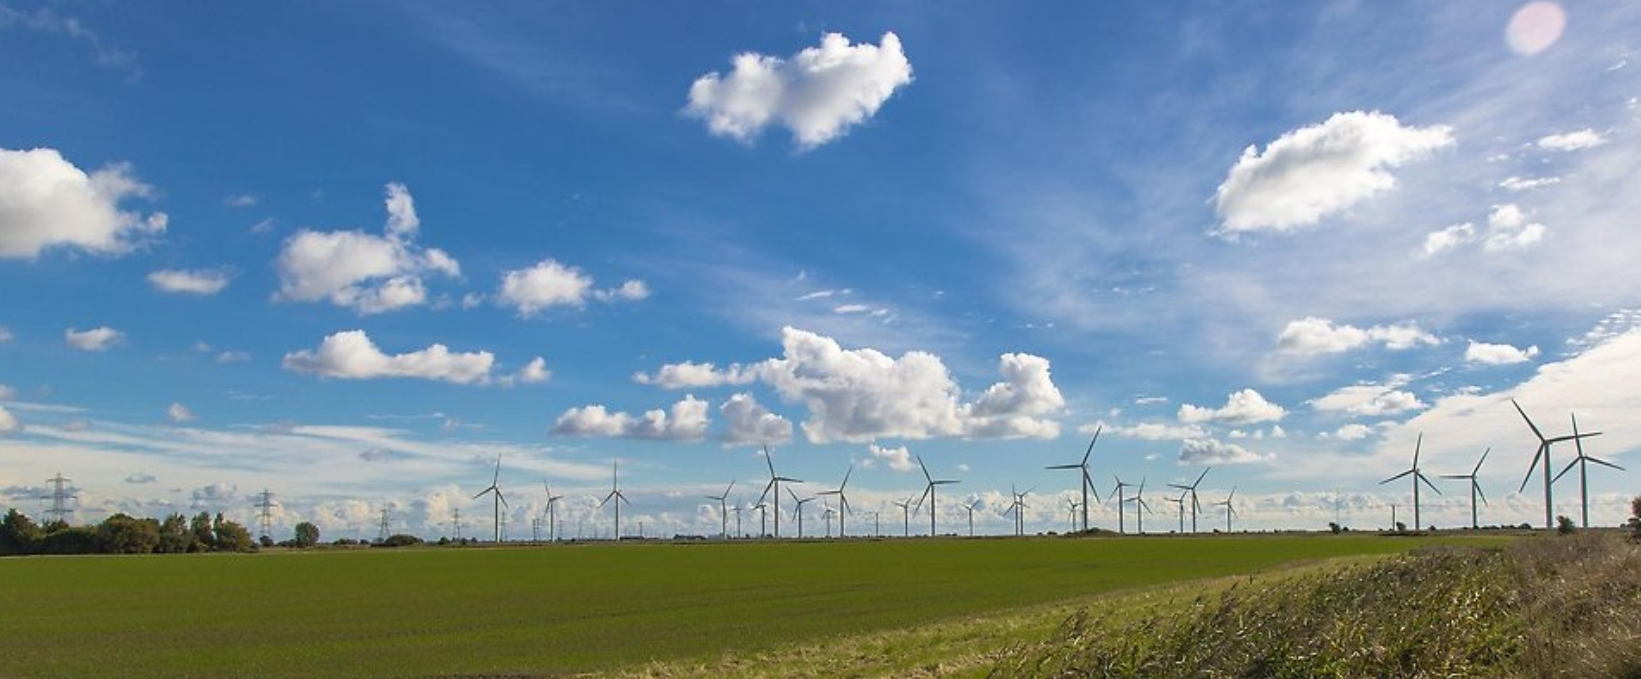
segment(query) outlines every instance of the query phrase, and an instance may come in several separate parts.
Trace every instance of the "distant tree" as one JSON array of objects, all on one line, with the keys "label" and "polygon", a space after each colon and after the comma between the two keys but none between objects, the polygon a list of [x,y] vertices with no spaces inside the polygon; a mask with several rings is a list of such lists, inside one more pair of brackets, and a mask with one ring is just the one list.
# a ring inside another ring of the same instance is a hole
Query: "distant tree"
[{"label": "distant tree", "polygon": [[1641,541],[1641,496],[1637,496],[1632,501],[1631,507],[1632,513],[1629,523],[1634,532],[1634,538]]},{"label": "distant tree", "polygon": [[183,553],[200,551],[195,534],[190,530],[188,519],[181,514],[171,513],[159,525],[159,542],[154,551],[160,553]]},{"label": "distant tree", "polygon": [[1329,522],[1328,526],[1332,534],[1338,534],[1342,532],[1342,526],[1336,522]]},{"label": "distant tree", "polygon": [[190,551],[209,551],[215,548],[215,536],[211,517],[208,512],[201,512],[193,517],[190,522],[190,530],[194,537],[195,544],[190,546]]},{"label": "distant tree", "polygon": [[254,550],[254,542],[248,530],[240,524],[224,519],[223,514],[217,513],[212,525],[214,537],[213,549],[217,551],[249,552]]},{"label": "distant tree", "polygon": [[276,544],[272,538],[266,535],[262,535],[257,541],[258,545],[262,548],[267,548],[274,547]]},{"label": "distant tree", "polygon": [[70,526],[63,522],[54,522],[50,525],[57,529],[44,532],[37,543],[38,547],[35,553],[61,555],[94,553],[98,551],[98,529],[90,526]]},{"label": "distant tree", "polygon": [[382,547],[396,547],[417,545],[423,543],[422,539],[413,535],[403,534],[395,534],[378,544]]},{"label": "distant tree", "polygon": [[0,555],[15,555],[33,553],[41,532],[31,519],[15,509],[11,509],[0,521]]},{"label": "distant tree", "polygon": [[1398,521],[1395,525],[1396,533],[1403,533],[1407,532],[1407,527],[1405,522]]},{"label": "distant tree", "polygon": [[294,531],[294,536],[295,546],[302,548],[312,547],[318,543],[320,538],[320,529],[313,523],[304,521],[296,525]]},{"label": "distant tree", "polygon": [[160,524],[152,519],[138,519],[119,512],[107,518],[97,527],[96,546],[98,552],[118,554],[151,554],[158,547],[160,540]]},{"label": "distant tree", "polygon": [[1576,529],[1574,521],[1565,515],[1561,515],[1556,517],[1556,529],[1558,534],[1565,535],[1572,534]]}]

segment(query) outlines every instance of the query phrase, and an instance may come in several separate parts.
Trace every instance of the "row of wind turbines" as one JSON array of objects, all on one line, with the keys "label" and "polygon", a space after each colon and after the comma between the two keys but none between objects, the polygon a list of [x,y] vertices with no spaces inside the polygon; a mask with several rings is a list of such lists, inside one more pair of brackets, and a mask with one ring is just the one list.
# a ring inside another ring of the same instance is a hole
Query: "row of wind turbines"
[{"label": "row of wind turbines", "polygon": [[[1539,444],[1518,492],[1524,492],[1536,469],[1542,469],[1545,500],[1545,528],[1555,528],[1553,496],[1553,484],[1577,467],[1580,472],[1581,526],[1589,528],[1588,465],[1592,463],[1621,471],[1625,469],[1613,463],[1585,454],[1582,439],[1600,436],[1602,432],[1579,432],[1576,414],[1571,414],[1572,434],[1546,437],[1516,401],[1512,398],[1511,403],[1524,420]],[[1422,445],[1422,432],[1416,440],[1412,467],[1379,483],[1383,485],[1411,476],[1412,482],[1415,529],[1423,526],[1420,515],[1421,502],[1420,487],[1421,482],[1439,495],[1441,492],[1420,469],[1419,462]],[[1470,481],[1472,528],[1479,528],[1478,497],[1483,504],[1487,502],[1478,479],[1479,472],[1492,449],[1487,448],[1469,474],[1443,474],[1441,478]],[[1577,455],[1558,473],[1554,473],[1551,458],[1552,445],[1573,441]]]},{"label": "row of wind turbines", "polygon": [[[1625,468],[1584,453],[1582,439],[1600,436],[1602,432],[1579,432],[1576,417],[1572,416],[1572,434],[1546,437],[1516,401],[1511,401],[1539,442],[1519,492],[1524,492],[1535,471],[1542,468],[1545,493],[1545,527],[1554,528],[1553,484],[1578,467],[1581,487],[1582,525],[1589,526],[1588,467],[1591,463],[1621,471]],[[1096,430],[1079,462],[1046,466],[1047,470],[1078,471],[1081,500],[1067,499],[1069,523],[1073,531],[1089,531],[1089,501],[1102,502],[1090,469],[1092,454],[1104,427]],[[854,469],[850,466],[839,485],[804,499],[787,486],[800,539],[803,535],[803,505],[820,498],[823,502],[828,538],[831,534],[831,520],[837,518],[839,537],[847,535],[846,519],[853,511],[846,490]],[[780,538],[782,484],[804,483],[799,479],[778,473],[767,445],[763,450],[769,479],[751,508],[760,512],[761,534]],[[910,536],[910,516],[929,506],[929,536],[939,534],[935,498],[939,486],[958,484],[958,479],[935,479],[920,456],[915,456],[926,482],[922,494],[891,502],[903,513],[903,535]],[[1144,513],[1155,513],[1146,501],[1145,478],[1137,486],[1114,476],[1115,484],[1107,495],[1118,508],[1118,533],[1127,533],[1127,506],[1132,503],[1136,530],[1144,532]],[[1179,533],[1186,533],[1186,514],[1190,515],[1190,532],[1196,533],[1203,506],[1197,490],[1212,467],[1204,469],[1191,484],[1167,484],[1180,495],[1168,499],[1178,507]],[[1416,441],[1412,467],[1379,483],[1383,485],[1404,478],[1412,478],[1415,527],[1421,527],[1421,484],[1438,494],[1442,493],[1419,466],[1423,436],[1421,432]],[[1471,495],[1472,528],[1480,527],[1478,502],[1487,503],[1478,476],[1492,449],[1488,448],[1468,474],[1443,474],[1440,478],[1468,481]],[[721,494],[703,496],[720,504],[721,537],[729,538],[728,519],[731,512],[735,513],[737,535],[745,535],[741,528],[742,512],[750,508],[729,504],[736,482],[732,480]],[[502,508],[508,505],[499,485],[501,461],[498,457],[492,483],[472,499],[492,495],[496,542],[502,540]],[[621,504],[632,504],[620,488],[618,460],[613,467],[611,489],[596,506],[614,505],[614,536],[621,537]],[[1013,515],[1015,535],[1024,535],[1026,500],[1036,487],[1022,492],[1011,486],[1011,502],[1004,515]],[[1576,457],[1556,474],[1551,465],[1552,446],[1572,440],[1577,450]],[[552,494],[551,488],[544,482],[548,497],[544,512],[552,539],[557,539],[556,504],[565,496]],[[1224,509],[1227,533],[1233,532],[1235,486],[1224,499],[1210,504]],[[974,534],[974,513],[981,503],[977,499],[961,505],[967,512],[969,536]],[[881,516],[874,512],[877,533],[881,535]],[[767,530],[773,513],[773,533]],[[837,508],[828,501],[835,496]]]}]

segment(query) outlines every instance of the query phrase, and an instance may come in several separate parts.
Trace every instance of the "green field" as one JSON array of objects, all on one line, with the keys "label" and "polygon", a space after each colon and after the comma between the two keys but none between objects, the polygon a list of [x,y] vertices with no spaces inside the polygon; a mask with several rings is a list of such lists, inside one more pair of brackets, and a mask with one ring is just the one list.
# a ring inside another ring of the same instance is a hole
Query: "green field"
[{"label": "green field", "polygon": [[1250,537],[1200,538],[910,540],[782,543],[569,545],[537,548],[373,550],[244,555],[12,558],[0,562],[0,676],[38,677],[301,677],[548,676],[627,667],[651,661],[708,658],[730,651],[752,653],[848,635],[900,628],[1175,581],[1254,572],[1297,561],[1403,551],[1433,540],[1368,536]]}]

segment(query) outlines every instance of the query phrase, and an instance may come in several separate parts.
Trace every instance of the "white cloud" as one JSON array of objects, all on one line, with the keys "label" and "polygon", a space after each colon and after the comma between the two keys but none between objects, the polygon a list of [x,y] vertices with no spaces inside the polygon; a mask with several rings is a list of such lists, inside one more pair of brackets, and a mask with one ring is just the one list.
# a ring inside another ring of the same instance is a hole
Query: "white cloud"
[{"label": "white cloud", "polygon": [[252,194],[235,194],[227,196],[223,200],[223,204],[231,207],[240,208],[251,207],[257,205],[259,201],[258,197]]},{"label": "white cloud", "polygon": [[1394,116],[1378,112],[1337,112],[1323,123],[1285,133],[1261,152],[1256,146],[1249,146],[1216,191],[1215,206],[1222,220],[1220,233],[1227,236],[1262,231],[1286,232],[1318,223],[1322,218],[1348,208],[1376,194],[1391,190],[1397,182],[1388,170],[1425,157],[1433,151],[1454,144],[1451,129],[1445,126],[1417,127],[1403,126]]},{"label": "white cloud", "polygon": [[1410,381],[1410,376],[1396,375],[1384,384],[1366,383],[1342,387],[1309,403],[1316,410],[1326,412],[1341,412],[1370,417],[1391,415],[1429,407],[1413,393],[1399,389]]},{"label": "white cloud", "polygon": [[687,395],[672,406],[670,414],[660,409],[650,410],[637,417],[623,412],[611,412],[601,405],[591,405],[569,409],[555,421],[551,431],[556,435],[617,437],[650,440],[695,441],[704,438],[709,422],[707,415],[709,403]]},{"label": "white cloud", "polygon": [[277,263],[281,285],[276,299],[296,301],[328,301],[366,315],[386,312],[426,303],[428,295],[422,277],[433,274],[455,277],[460,275],[459,263],[442,250],[417,246],[414,241],[419,224],[408,192],[399,184],[388,184],[386,205],[389,212],[385,237],[357,231],[320,232],[304,229],[286,240]]},{"label": "white cloud", "polygon": [[1178,419],[1183,423],[1190,424],[1217,421],[1233,424],[1249,424],[1261,422],[1281,420],[1287,412],[1284,408],[1268,401],[1254,389],[1248,388],[1229,395],[1225,406],[1217,409],[1200,407],[1190,404],[1182,404],[1178,412]]},{"label": "white cloud", "polygon": [[642,300],[650,295],[649,289],[643,281],[629,279],[619,287],[607,290],[593,290],[594,280],[579,269],[550,259],[545,259],[526,269],[505,271],[496,296],[498,304],[516,309],[521,317],[528,318],[555,306],[583,307],[589,298],[605,302]]},{"label": "white cloud", "polygon": [[458,384],[483,384],[489,380],[495,357],[490,352],[452,353],[444,344],[434,344],[422,350],[396,355],[385,354],[374,344],[362,329],[335,333],[326,337],[316,351],[304,350],[287,354],[282,361],[286,369],[330,378],[347,379],[410,378],[446,381]]},{"label": "white cloud", "polygon": [[5,401],[14,400],[16,397],[16,391],[8,385],[0,384],[0,401]]},{"label": "white cloud", "polygon": [[1364,439],[1372,434],[1372,429],[1365,425],[1357,423],[1342,425],[1332,435],[1341,440],[1351,441]]},{"label": "white cloud", "polygon": [[1079,432],[1091,434],[1102,427],[1104,432],[1121,437],[1152,441],[1167,440],[1181,440],[1208,437],[1208,432],[1198,425],[1172,425],[1161,423],[1142,423],[1130,426],[1114,425],[1102,421],[1092,425],[1086,425],[1079,428]]},{"label": "white cloud", "polygon": [[1521,250],[1532,246],[1542,241],[1547,228],[1541,224],[1528,222],[1527,217],[1516,204],[1495,205],[1489,216],[1489,232],[1484,244],[1484,249],[1488,251]]},{"label": "white cloud", "polygon": [[386,235],[395,240],[404,241],[414,238],[419,228],[420,222],[415,210],[413,198],[404,184],[394,182],[386,185],[385,192],[384,206],[388,214],[388,220],[385,227]]},{"label": "white cloud", "polygon": [[868,452],[872,460],[880,461],[886,464],[890,469],[901,472],[910,472],[918,468],[906,446],[901,446],[892,448],[880,446],[876,444],[868,444]]},{"label": "white cloud", "polygon": [[1531,346],[1524,350],[1508,344],[1492,344],[1471,340],[1465,352],[1465,360],[1469,363],[1488,365],[1505,365],[1526,362],[1540,354],[1538,346]]},{"label": "white cloud", "polygon": [[1512,176],[1507,178],[1499,183],[1499,187],[1512,191],[1523,191],[1546,186],[1557,184],[1561,182],[1560,177],[1532,178],[1525,178]]},{"label": "white cloud", "polygon": [[1180,464],[1185,465],[1221,464],[1247,464],[1268,461],[1273,456],[1267,455],[1263,456],[1252,452],[1237,444],[1227,443],[1210,438],[1190,439],[1183,442],[1178,458]]},{"label": "white cloud", "polygon": [[1392,350],[1405,350],[1420,345],[1438,345],[1443,341],[1412,323],[1374,326],[1364,329],[1346,324],[1338,324],[1327,318],[1307,317],[1303,319],[1288,322],[1278,337],[1278,350],[1284,353],[1303,356],[1340,353],[1364,346],[1372,342],[1377,342]]},{"label": "white cloud", "polygon": [[811,149],[841,136],[848,128],[873,116],[897,89],[912,81],[912,68],[895,33],[885,33],[879,46],[868,43],[853,44],[841,33],[825,33],[819,47],[806,48],[788,59],[747,52],[733,58],[733,69],[726,77],[716,72],[698,78],[690,87],[687,114],[706,120],[711,133],[750,143],[771,123],[787,127],[800,148]]},{"label": "white cloud", "polygon": [[1608,141],[1593,129],[1586,128],[1581,130],[1565,133],[1549,135],[1537,140],[1537,146],[1542,149],[1557,151],[1572,151],[1593,148],[1604,144]]},{"label": "white cloud", "polygon": [[733,364],[721,372],[713,363],[686,362],[663,365],[653,376],[642,372],[633,374],[633,380],[639,384],[654,385],[666,389],[681,389],[719,386],[729,384],[741,385],[753,382],[756,378],[755,371],[744,368],[739,364]]},{"label": "white cloud", "polygon": [[217,354],[214,360],[218,363],[235,363],[249,361],[251,358],[251,354],[245,351],[231,350],[226,350]]},{"label": "white cloud", "polygon": [[124,164],[111,164],[88,175],[53,149],[41,148],[25,151],[0,149],[0,258],[35,259],[46,249],[71,248],[101,255],[120,255],[129,252],[141,238],[163,232],[167,221],[163,212],[148,215],[120,210],[120,203],[130,198],[152,196],[152,188],[138,180]]},{"label": "white cloud", "polygon": [[104,351],[122,342],[125,337],[124,333],[105,326],[82,331],[71,328],[64,331],[64,339],[71,346],[80,350],[98,352]]},{"label": "white cloud", "polygon": [[519,382],[530,384],[543,383],[550,379],[552,373],[546,367],[544,358],[537,356],[518,372],[517,378]]},{"label": "white cloud", "polygon": [[1427,234],[1422,247],[1422,253],[1424,257],[1433,257],[1474,241],[1476,231],[1473,225],[1469,223],[1461,223]]},{"label": "white cloud", "polygon": [[1058,424],[1046,417],[1062,409],[1065,402],[1049,376],[1047,359],[1025,354],[1006,354],[1000,357],[1000,369],[1005,381],[990,386],[974,404],[960,403],[958,387],[937,355],[913,350],[896,359],[872,349],[845,350],[832,338],[788,327],[782,330],[784,357],[766,361],[754,367],[758,376],[788,402],[804,402],[810,414],[802,426],[811,443],[838,441],[868,442],[880,437],[920,439],[938,436],[960,436],[974,438],[1053,438],[1059,434]]},{"label": "white cloud", "polygon": [[747,393],[739,393],[732,396],[720,406],[720,411],[728,424],[724,439],[727,445],[758,444],[781,444],[791,440],[793,432],[791,421],[773,413],[758,403],[752,395]]},{"label": "white cloud", "polygon": [[8,343],[14,340],[15,336],[8,326],[0,325],[0,344]]},{"label": "white cloud", "polygon": [[227,268],[219,269],[177,270],[170,269],[155,271],[148,275],[147,279],[155,288],[165,292],[201,295],[213,295],[219,293],[229,285],[232,275]]},{"label": "white cloud", "polygon": [[170,421],[175,424],[181,424],[193,421],[197,418],[190,408],[180,403],[172,403],[166,410],[167,416]]},{"label": "white cloud", "polygon": [[0,435],[6,434],[19,431],[22,426],[18,419],[5,408],[0,405]]}]

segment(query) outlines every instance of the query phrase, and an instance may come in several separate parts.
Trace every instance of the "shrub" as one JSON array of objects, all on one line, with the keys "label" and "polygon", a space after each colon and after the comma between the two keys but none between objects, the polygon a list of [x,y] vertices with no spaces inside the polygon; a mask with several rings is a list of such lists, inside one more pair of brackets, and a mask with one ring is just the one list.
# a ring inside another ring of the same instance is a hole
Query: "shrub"
[{"label": "shrub", "polygon": [[1565,515],[1561,515],[1556,517],[1556,530],[1558,534],[1563,535],[1572,534],[1576,528],[1574,521]]},{"label": "shrub", "polygon": [[120,512],[107,518],[97,529],[97,551],[104,553],[125,554],[151,554],[160,544],[160,524],[152,519],[136,519]]},{"label": "shrub", "polygon": [[294,542],[297,547],[305,548],[314,546],[319,542],[320,536],[320,531],[318,527],[312,523],[304,521],[296,525],[294,531]]},{"label": "shrub", "polygon": [[393,548],[391,547],[411,546],[420,544],[424,541],[416,536],[405,534],[394,534],[378,544],[379,546]]},{"label": "shrub", "polygon": [[1328,526],[1331,533],[1336,535],[1342,533],[1342,527],[1339,523],[1335,522],[1329,522]]}]

